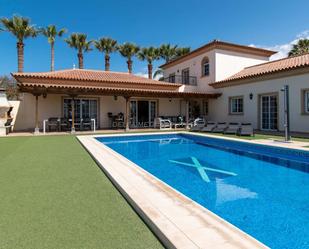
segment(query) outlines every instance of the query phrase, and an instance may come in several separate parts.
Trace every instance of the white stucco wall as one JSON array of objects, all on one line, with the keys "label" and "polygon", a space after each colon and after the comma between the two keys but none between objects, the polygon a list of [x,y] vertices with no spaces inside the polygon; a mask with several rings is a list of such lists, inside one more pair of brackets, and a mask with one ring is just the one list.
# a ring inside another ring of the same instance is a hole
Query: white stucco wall
[{"label": "white stucco wall", "polygon": [[[190,76],[195,76],[197,79],[197,86],[184,85],[180,87],[179,91],[205,91],[211,93],[218,92],[207,84],[227,78],[240,71],[244,68],[250,66],[260,64],[268,61],[270,59],[268,57],[260,56],[237,52],[219,49],[214,49],[175,65],[164,70],[164,78],[168,78],[170,74],[181,75],[183,69],[190,68]],[[202,76],[202,60],[206,57],[208,57],[210,65],[210,72],[209,76]]]},{"label": "white stucco wall", "polygon": [[216,67],[215,65],[216,70],[215,75],[215,81],[220,81],[229,77],[235,74],[245,68],[251,66],[267,62],[270,59],[267,57],[257,56],[253,55],[249,55],[244,53],[240,53],[231,51],[216,49],[215,52],[215,59]]},{"label": "white stucco wall", "polygon": [[[256,130],[260,128],[259,120],[260,112],[259,105],[259,97],[261,94],[274,93],[278,93],[279,112],[278,123],[280,131],[284,130],[284,103],[283,92],[280,91],[284,85],[290,85],[290,111],[291,131],[302,132],[309,132],[309,115],[302,114],[301,89],[309,89],[309,73],[277,79],[267,80],[254,83],[245,84],[229,87],[218,89],[222,91],[222,96],[215,100],[210,100],[209,107],[209,119],[220,122],[224,121],[229,122],[251,122]],[[229,115],[229,97],[240,96],[241,94],[244,98],[244,111],[243,115]],[[250,93],[253,93],[253,100],[249,98]]]}]

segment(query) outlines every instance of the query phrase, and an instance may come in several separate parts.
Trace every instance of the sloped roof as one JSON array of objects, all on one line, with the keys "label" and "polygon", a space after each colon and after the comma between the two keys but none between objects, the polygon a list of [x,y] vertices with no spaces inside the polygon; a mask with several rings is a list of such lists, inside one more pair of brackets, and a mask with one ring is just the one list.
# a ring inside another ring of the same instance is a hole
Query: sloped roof
[{"label": "sloped roof", "polygon": [[248,54],[266,57],[269,57],[278,52],[250,46],[249,46],[231,43],[217,40],[213,40],[213,41],[204,45],[203,46],[191,51],[191,52],[178,58],[174,60],[172,60],[160,66],[160,68],[161,68],[165,69],[178,64],[189,59],[204,53],[213,49],[219,49],[233,51]]},{"label": "sloped roof", "polygon": [[80,69],[69,69],[67,70],[62,70],[50,72],[38,72],[30,73],[26,72],[22,73],[13,73],[11,74],[18,80],[23,78],[42,79],[64,80],[75,81],[99,82],[110,83],[147,84],[148,85],[161,85],[168,86],[166,85],[181,86],[174,83],[168,83],[151,79],[146,78],[123,72],[102,71],[98,70]]},{"label": "sloped roof", "polygon": [[305,54],[303,55],[290,57],[273,61],[260,64],[253,66],[247,67],[235,74],[223,80],[209,84],[215,88],[225,87],[230,85],[234,82],[252,78],[257,78],[266,75],[272,75],[279,72],[288,71],[296,69],[309,67],[309,54]]}]

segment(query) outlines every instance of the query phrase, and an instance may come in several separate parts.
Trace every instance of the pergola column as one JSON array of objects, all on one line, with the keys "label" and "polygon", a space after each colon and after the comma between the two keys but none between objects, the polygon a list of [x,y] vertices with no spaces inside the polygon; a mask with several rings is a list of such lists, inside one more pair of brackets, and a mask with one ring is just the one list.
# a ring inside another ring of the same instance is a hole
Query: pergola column
[{"label": "pergola column", "polygon": [[130,97],[126,96],[124,97],[126,102],[125,111],[125,130],[126,132],[129,131],[130,127],[129,129],[130,113]]},{"label": "pergola column", "polygon": [[71,129],[71,133],[74,134],[75,132],[75,98],[78,96],[74,95],[69,96],[72,98],[71,104],[72,110],[72,118]]},{"label": "pergola column", "polygon": [[189,129],[189,101],[190,100],[186,99],[186,129]]},{"label": "pergola column", "polygon": [[40,133],[39,128],[39,109],[38,105],[39,99],[37,98],[41,95],[36,93],[34,94],[35,98],[35,125],[34,134],[36,135]]}]

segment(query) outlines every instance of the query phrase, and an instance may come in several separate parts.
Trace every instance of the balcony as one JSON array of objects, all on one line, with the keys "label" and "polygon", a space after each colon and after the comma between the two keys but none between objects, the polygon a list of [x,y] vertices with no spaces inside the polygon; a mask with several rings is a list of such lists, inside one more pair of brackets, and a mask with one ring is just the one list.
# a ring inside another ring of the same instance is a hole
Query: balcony
[{"label": "balcony", "polygon": [[173,75],[163,79],[165,80],[163,81],[171,83],[176,83],[185,85],[189,85],[196,86],[197,84],[197,77],[193,76],[187,76],[177,75]]}]

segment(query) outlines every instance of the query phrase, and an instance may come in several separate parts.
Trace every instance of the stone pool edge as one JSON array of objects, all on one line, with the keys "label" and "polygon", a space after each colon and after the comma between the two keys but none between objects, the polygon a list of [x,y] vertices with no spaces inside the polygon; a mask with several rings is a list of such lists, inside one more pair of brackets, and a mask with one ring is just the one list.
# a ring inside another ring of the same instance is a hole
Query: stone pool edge
[{"label": "stone pool edge", "polygon": [[157,133],[147,133],[99,135],[77,136],[78,139],[117,188],[150,228],[167,248],[201,248],[210,247],[215,249],[220,248],[269,248],[257,240],[223,219],[182,194],[146,171],[126,158],[96,140],[95,137],[127,136],[140,135],[180,134],[185,132]]}]

